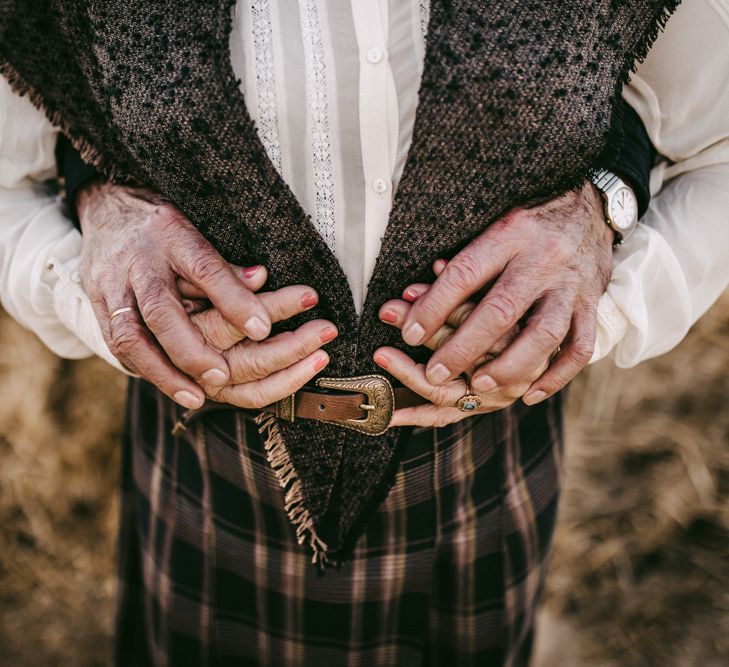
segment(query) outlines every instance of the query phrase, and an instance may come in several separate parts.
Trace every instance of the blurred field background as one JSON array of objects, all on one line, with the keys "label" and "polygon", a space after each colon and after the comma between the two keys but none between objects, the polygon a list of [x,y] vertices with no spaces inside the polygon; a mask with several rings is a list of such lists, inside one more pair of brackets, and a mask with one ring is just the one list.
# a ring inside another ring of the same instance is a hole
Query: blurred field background
[{"label": "blurred field background", "polygon": [[[729,297],[727,293],[675,352],[629,371],[619,371],[606,362],[593,367],[573,385],[569,402],[565,494],[537,640],[536,667],[687,667],[729,665]],[[0,665],[89,667],[109,664],[113,615],[118,455],[125,381],[101,361],[67,362],[53,357],[34,337],[0,315]]]}]

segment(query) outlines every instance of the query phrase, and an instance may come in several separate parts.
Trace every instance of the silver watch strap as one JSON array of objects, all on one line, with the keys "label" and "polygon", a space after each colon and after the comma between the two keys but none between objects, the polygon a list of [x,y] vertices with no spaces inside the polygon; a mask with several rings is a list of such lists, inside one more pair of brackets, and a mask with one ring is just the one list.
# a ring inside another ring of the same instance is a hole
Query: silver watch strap
[{"label": "silver watch strap", "polygon": [[618,183],[623,181],[616,175],[605,169],[599,169],[591,171],[589,178],[597,188],[603,192],[607,192]]}]

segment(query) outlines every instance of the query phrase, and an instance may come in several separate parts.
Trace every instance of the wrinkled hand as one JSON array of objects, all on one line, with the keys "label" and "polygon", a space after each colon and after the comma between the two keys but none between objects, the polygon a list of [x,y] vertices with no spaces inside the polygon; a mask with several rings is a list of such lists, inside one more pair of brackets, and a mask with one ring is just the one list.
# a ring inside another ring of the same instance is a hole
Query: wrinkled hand
[{"label": "wrinkled hand", "polygon": [[[395,410],[390,426],[411,426],[440,427],[460,421],[468,417],[502,409],[510,405],[523,395],[530,385],[547,366],[538,369],[532,377],[522,378],[521,383],[506,387],[499,387],[480,395],[482,403],[476,411],[462,412],[456,406],[457,401],[471,389],[463,378],[458,378],[441,385],[434,385],[426,379],[425,364],[418,364],[403,352],[391,347],[383,347],[376,350],[373,357],[376,363],[413,391],[427,399],[430,404]],[[403,294],[403,299],[387,301],[380,309],[380,320],[401,329],[414,301],[428,289],[427,285],[419,284],[408,287]],[[467,300],[448,315],[446,321],[432,337],[422,344],[435,351],[451,338],[475,307],[475,303]],[[505,349],[519,332],[515,326],[487,352],[481,355],[478,361],[483,362],[496,357]],[[471,368],[464,375],[470,375]],[[440,265],[435,272],[443,269]]]},{"label": "wrinkled hand", "polygon": [[[200,310],[192,315],[191,320],[198,327],[207,343],[222,354],[230,369],[230,380],[223,387],[202,383],[207,398],[245,408],[262,408],[296,392],[328,364],[329,355],[320,348],[338,335],[335,325],[325,320],[315,320],[307,322],[294,331],[281,333],[259,342],[250,339],[228,322],[217,309],[212,307]],[[318,302],[318,295],[309,286],[295,285],[258,295],[272,322],[278,322],[310,309]],[[266,268],[260,267],[248,280],[247,287],[252,291],[260,290],[267,278]],[[198,290],[184,285],[180,290],[188,299],[195,300],[203,298]]]},{"label": "wrinkled hand", "polygon": [[[591,183],[533,208],[513,210],[492,225],[447,263],[431,287],[417,299],[403,321],[403,338],[409,345],[419,345],[433,336],[446,321],[447,315],[481,289],[488,286],[486,294],[467,316],[453,336],[436,351],[428,362],[424,377],[431,386],[444,386],[478,363],[480,357],[520,321],[523,325],[517,336],[499,356],[475,369],[470,388],[481,394],[503,387],[512,387],[536,376],[524,397],[524,403],[535,404],[563,388],[590,360],[594,347],[597,304],[608,283],[611,269],[613,234],[605,222],[601,196]],[[549,359],[561,345],[561,349],[550,365]],[[549,364],[547,372],[535,375]]]},{"label": "wrinkled hand", "polygon": [[[207,344],[201,330],[191,321],[188,311],[194,310],[195,299],[207,299],[232,327],[254,342],[264,339],[270,333],[271,318],[264,304],[246,285],[258,267],[243,269],[229,265],[175,207],[147,190],[107,184],[92,184],[80,192],[76,201],[84,238],[81,262],[82,285],[89,296],[106,341],[113,354],[128,368],[151,382],[167,395],[188,408],[200,407],[206,398],[199,384],[209,388],[227,386],[231,380],[231,370],[221,350]],[[128,305],[137,309],[111,319],[111,313]]]}]

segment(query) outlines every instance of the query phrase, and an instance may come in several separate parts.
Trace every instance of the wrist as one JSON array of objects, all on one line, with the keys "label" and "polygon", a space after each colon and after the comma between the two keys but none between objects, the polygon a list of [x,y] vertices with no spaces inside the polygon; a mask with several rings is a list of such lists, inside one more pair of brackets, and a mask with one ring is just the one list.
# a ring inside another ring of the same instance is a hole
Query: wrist
[{"label": "wrist", "polygon": [[584,195],[587,200],[594,215],[596,237],[599,244],[610,248],[611,252],[616,240],[615,233],[606,222],[605,213],[605,206],[603,194],[592,181],[586,179],[583,190]]},{"label": "wrist", "polygon": [[105,193],[109,188],[109,184],[99,179],[92,179],[77,189],[74,200],[68,203],[74,207],[79,221],[82,233],[88,230],[93,218],[90,214],[94,207],[95,202],[97,202],[99,197],[103,197]]},{"label": "wrist", "polygon": [[589,171],[588,178],[600,193],[603,206],[603,216],[607,226],[614,232],[614,245],[619,245],[632,234],[638,223],[638,205],[636,196],[631,186],[610,170],[602,169]]}]

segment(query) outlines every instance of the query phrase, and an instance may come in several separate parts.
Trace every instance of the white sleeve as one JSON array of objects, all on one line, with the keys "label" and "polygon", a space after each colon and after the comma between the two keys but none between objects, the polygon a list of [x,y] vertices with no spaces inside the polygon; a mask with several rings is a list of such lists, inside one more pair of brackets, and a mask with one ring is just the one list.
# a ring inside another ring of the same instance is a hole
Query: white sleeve
[{"label": "white sleeve", "polygon": [[625,92],[625,97],[641,116],[651,139],[662,157],[651,176],[652,201],[636,232],[615,252],[612,278],[598,308],[598,332],[593,362],[613,351],[616,365],[627,368],[672,349],[729,285],[729,87],[725,86],[729,73],[729,0],[697,0],[681,5]]},{"label": "white sleeve", "polygon": [[594,359],[607,354],[614,345],[614,362],[621,367],[631,367],[643,360],[665,353],[680,342],[694,323],[717,300],[729,283],[729,163],[703,168],[684,174],[670,182],[654,200],[639,228],[615,254],[614,271],[606,294],[602,297],[598,311],[598,341]]},{"label": "white sleeve", "polygon": [[81,236],[64,213],[63,205],[50,180],[56,176],[55,155],[56,131],[45,118],[28,100],[13,93],[6,79],[0,76],[0,300],[5,310],[24,327],[34,332],[54,353],[67,358],[85,358],[95,353],[120,370],[125,371],[107,347],[87,296],[81,287],[76,270],[81,250]]}]

